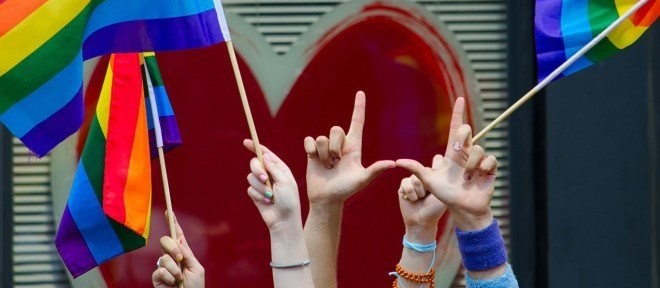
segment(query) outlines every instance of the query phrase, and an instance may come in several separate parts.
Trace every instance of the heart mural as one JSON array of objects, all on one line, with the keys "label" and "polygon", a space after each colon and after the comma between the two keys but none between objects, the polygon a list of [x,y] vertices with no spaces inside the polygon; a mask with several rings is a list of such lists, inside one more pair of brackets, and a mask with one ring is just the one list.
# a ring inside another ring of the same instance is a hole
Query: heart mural
[{"label": "heart mural", "polygon": [[[336,124],[348,129],[355,92],[363,89],[367,95],[367,119],[365,129],[363,159],[365,166],[379,159],[413,158],[430,164],[433,154],[444,152],[452,104],[456,97],[463,96],[474,106],[473,81],[454,43],[433,19],[417,6],[401,1],[356,1],[342,5],[314,25],[283,58],[275,55],[259,34],[246,24],[229,17],[234,39],[239,51],[243,76],[261,141],[287,162],[298,181],[303,205],[303,216],[307,214],[304,177],[306,160],[303,144],[304,137],[325,134]],[[272,287],[268,231],[246,192],[249,154],[240,143],[249,135],[225,46],[221,44],[207,49],[158,54],[161,70],[178,119],[184,145],[166,155],[174,208],[194,251],[206,270],[206,279],[208,287]],[[393,280],[387,275],[399,260],[404,229],[397,202],[399,180],[409,175],[401,170],[390,170],[346,203],[339,261],[339,282],[342,287],[386,287]],[[109,287],[151,287],[150,277],[160,252],[157,240],[168,232],[163,213],[164,205],[159,170],[153,169],[154,203],[151,237],[147,247],[118,258],[100,267]],[[438,256],[441,287],[449,287],[461,262],[450,236],[451,229],[446,216],[441,223],[444,248]],[[470,122],[480,123],[474,114]]]}]

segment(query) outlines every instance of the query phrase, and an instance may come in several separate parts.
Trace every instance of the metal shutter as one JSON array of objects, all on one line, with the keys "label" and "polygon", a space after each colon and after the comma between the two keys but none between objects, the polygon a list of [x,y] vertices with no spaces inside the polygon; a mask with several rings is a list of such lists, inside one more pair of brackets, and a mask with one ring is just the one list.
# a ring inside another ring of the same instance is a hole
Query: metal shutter
[{"label": "metal shutter", "polygon": [[14,224],[13,247],[13,277],[14,287],[54,288],[61,288],[70,287],[64,268],[54,245],[54,237],[55,233],[50,176],[51,166],[50,154],[40,159],[36,158],[17,138],[13,140],[13,194]]},{"label": "metal shutter", "polygon": [[[455,36],[465,53],[476,78],[478,95],[481,99],[482,107],[477,107],[483,116],[486,123],[490,122],[507,108],[507,8],[505,0],[409,0],[420,5],[438,17]],[[337,6],[350,0],[329,1],[325,0],[224,0],[223,4],[226,11],[240,16],[259,31],[277,54],[284,55],[303,33],[314,23]],[[499,160],[498,178],[496,183],[495,194],[492,204],[493,212],[499,223],[506,243],[510,245],[509,190],[509,180],[508,123],[504,122],[487,135],[483,143],[488,153],[494,154]],[[457,288],[465,285],[463,270],[453,283]]]}]

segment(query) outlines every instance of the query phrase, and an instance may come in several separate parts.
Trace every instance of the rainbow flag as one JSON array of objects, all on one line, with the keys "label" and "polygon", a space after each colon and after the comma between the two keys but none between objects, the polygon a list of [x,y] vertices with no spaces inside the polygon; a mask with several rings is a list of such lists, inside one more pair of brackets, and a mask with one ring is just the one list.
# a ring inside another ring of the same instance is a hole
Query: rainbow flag
[{"label": "rainbow flag", "polygon": [[149,232],[149,224],[151,209],[151,171],[147,130],[147,117],[139,55],[135,53],[129,54],[113,54],[110,60],[101,93],[73,183],[67,204],[56,237],[55,244],[65,264],[73,276],[77,277],[112,258],[145,245]]},{"label": "rainbow flag", "polygon": [[82,96],[83,70],[82,61],[101,55],[118,52],[162,51],[205,47],[230,39],[220,0],[5,0],[0,3],[0,121],[33,152],[39,157],[43,156],[63,140],[79,129],[83,120],[83,100]]},{"label": "rainbow flag", "polygon": [[[639,0],[536,0],[535,32],[539,82],[546,78],[549,74],[594,38],[633,6]],[[604,39],[562,73],[560,77],[574,73],[606,58],[627,47],[636,41],[650,25],[654,23],[660,13],[660,1],[651,0],[614,30]]]},{"label": "rainbow flag", "polygon": [[[182,141],[174,112],[168,97],[157,62],[155,54],[152,52],[143,53],[144,58],[143,77],[145,92],[145,96],[150,97],[155,97],[156,104],[162,138],[164,152],[167,152],[181,145]],[[152,114],[151,102],[147,98],[146,102],[147,110],[147,117],[149,132],[149,138],[151,153],[151,157],[154,158],[158,156],[155,129]]]}]

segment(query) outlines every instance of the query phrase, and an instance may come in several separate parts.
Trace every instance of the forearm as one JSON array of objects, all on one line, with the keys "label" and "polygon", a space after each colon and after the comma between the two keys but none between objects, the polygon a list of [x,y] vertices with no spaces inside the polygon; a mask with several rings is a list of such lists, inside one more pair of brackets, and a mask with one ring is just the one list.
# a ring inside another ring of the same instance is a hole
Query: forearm
[{"label": "forearm", "polygon": [[[430,272],[431,266],[435,264],[434,259],[435,251],[429,252],[419,252],[409,248],[404,247],[402,253],[399,263],[402,269],[410,273],[421,274],[426,274]],[[427,244],[436,242],[437,230],[437,226],[432,226],[430,227],[406,227],[406,233],[404,237],[410,242],[420,244]],[[407,287],[418,287],[419,284],[405,279],[399,276],[399,280]],[[429,287],[431,284],[425,284],[421,287]]]},{"label": "forearm", "polygon": [[314,282],[317,288],[337,288],[337,260],[343,208],[343,203],[310,203],[310,211],[304,228],[305,240],[306,241],[311,261],[311,266]]},{"label": "forearm", "polygon": [[312,273],[309,265],[301,265],[310,259],[305,242],[302,225],[300,219],[296,222],[292,223],[284,223],[270,230],[271,246],[271,253],[272,265],[279,266],[287,266],[301,264],[295,267],[283,268],[273,268],[274,288],[285,288],[294,287],[307,288],[314,287],[312,279]]}]

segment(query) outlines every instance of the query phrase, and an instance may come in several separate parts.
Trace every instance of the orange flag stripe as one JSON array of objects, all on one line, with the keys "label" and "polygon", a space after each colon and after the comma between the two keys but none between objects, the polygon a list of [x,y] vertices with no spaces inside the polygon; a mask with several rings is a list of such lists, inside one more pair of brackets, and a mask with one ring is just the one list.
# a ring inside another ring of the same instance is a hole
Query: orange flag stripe
[{"label": "orange flag stripe", "polygon": [[0,2],[0,15],[3,15],[0,18],[0,38],[22,21],[39,7],[48,0],[5,0],[4,2]]}]

